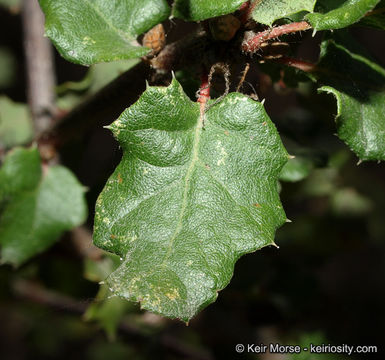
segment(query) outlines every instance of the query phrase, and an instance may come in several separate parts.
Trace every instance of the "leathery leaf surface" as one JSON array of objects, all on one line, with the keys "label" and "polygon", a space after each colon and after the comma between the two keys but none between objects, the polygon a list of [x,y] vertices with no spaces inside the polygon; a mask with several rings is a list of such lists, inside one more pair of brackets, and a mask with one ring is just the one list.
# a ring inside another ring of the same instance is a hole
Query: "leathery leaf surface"
[{"label": "leathery leaf surface", "polygon": [[319,88],[319,92],[324,92],[334,95],[337,102],[337,110],[336,121],[338,137],[345,142],[361,161],[372,160],[385,161],[385,123],[384,119],[385,109],[385,69],[367,57],[358,46],[349,38],[344,38],[335,34],[332,38],[324,40],[321,46],[321,59],[318,65],[320,70],[318,74],[319,81],[323,86]]},{"label": "leathery leaf surface", "polygon": [[204,0],[174,0],[173,3],[173,8],[172,12],[173,16],[183,19],[186,21],[199,21],[222,15],[228,14],[238,10],[240,6],[244,3],[244,0],[212,0],[208,1]]},{"label": "leathery leaf surface", "polygon": [[169,16],[170,10],[166,0],[38,0],[45,15],[46,20],[45,29],[46,34],[51,40],[61,55],[69,61],[83,65],[134,58],[145,55],[149,52],[148,48],[137,46],[135,41],[136,37],[164,20]]},{"label": "leathery leaf surface", "polygon": [[287,220],[277,193],[277,177],[289,157],[277,132],[261,104],[239,93],[231,93],[201,116],[199,106],[188,98],[175,78],[169,88],[149,87],[137,102],[125,111],[110,127],[123,149],[123,158],[101,193],[96,206],[94,241],[97,246],[120,255],[123,259],[121,265],[106,280],[113,293],[129,300],[139,301],[143,308],[165,316],[187,321],[199,311],[216,299],[218,291],[224,288],[232,277],[235,262],[240,256],[274,243],[275,230]]}]

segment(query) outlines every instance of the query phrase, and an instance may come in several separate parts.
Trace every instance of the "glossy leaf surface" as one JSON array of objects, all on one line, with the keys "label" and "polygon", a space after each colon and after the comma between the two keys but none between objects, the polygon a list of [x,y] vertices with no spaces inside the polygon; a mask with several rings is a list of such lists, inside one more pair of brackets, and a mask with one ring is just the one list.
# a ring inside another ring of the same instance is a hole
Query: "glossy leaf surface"
[{"label": "glossy leaf surface", "polygon": [[306,20],[308,20],[314,29],[318,30],[339,29],[349,26],[359,21],[366,13],[374,8],[378,4],[380,0],[348,0],[344,1],[326,0],[316,2],[320,9],[324,10],[322,13],[320,12],[313,13],[306,16]]},{"label": "glossy leaf surface", "polygon": [[236,260],[242,255],[274,243],[275,230],[285,222],[285,216],[277,191],[277,178],[288,157],[277,132],[261,104],[239,93],[231,93],[201,116],[199,105],[188,98],[177,81],[173,80],[168,88],[149,87],[138,101],[124,112],[110,127],[125,152],[122,159],[97,201],[94,234],[94,241],[97,246],[120,255],[124,259],[120,267],[106,280],[112,292],[127,299],[140,302],[142,307],[162,315],[187,321],[203,308],[215,300],[218,292],[226,286],[231,278]]},{"label": "glossy leaf surface", "polygon": [[336,119],[338,135],[356,154],[362,160],[385,160],[385,124],[384,120],[385,108],[385,70],[376,63],[359,53],[359,48],[352,44],[349,49],[332,39],[324,41],[322,45],[321,58],[319,65],[320,72],[318,74],[320,83],[324,85],[318,90],[335,95],[337,103],[337,114]]},{"label": "glossy leaf surface", "polygon": [[253,19],[260,23],[268,25],[272,25],[274,21],[303,11],[307,11],[309,12],[313,11],[316,0],[300,0],[296,1],[278,0],[263,0],[259,1],[253,11]]},{"label": "glossy leaf surface", "polygon": [[127,0],[39,0],[46,17],[46,33],[63,57],[70,61],[85,65],[101,62],[119,60],[139,57],[148,53],[148,49],[135,44],[136,37],[164,20],[168,17],[170,10],[165,0],[145,0],[139,1]]}]

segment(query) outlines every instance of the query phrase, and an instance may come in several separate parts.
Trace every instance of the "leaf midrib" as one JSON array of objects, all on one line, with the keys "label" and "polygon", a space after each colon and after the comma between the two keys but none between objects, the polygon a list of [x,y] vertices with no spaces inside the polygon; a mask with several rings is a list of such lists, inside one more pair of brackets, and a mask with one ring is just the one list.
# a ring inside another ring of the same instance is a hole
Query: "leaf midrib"
[{"label": "leaf midrib", "polygon": [[166,266],[167,261],[171,254],[175,240],[177,236],[180,232],[182,228],[183,219],[184,217],[188,201],[187,197],[190,187],[190,179],[196,164],[199,159],[199,145],[201,137],[201,132],[203,127],[204,113],[203,111],[198,118],[194,134],[194,139],[193,144],[191,161],[186,173],[184,181],[184,189],[182,199],[182,204],[176,227],[174,232],[169,241],[169,244],[164,259],[160,265],[160,267]]}]

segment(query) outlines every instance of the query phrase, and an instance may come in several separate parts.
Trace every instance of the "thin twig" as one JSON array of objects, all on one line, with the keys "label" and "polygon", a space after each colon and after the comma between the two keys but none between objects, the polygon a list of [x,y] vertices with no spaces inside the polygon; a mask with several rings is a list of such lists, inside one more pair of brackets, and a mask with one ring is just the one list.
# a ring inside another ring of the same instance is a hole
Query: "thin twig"
[{"label": "thin twig", "polygon": [[53,55],[52,47],[49,40],[44,35],[44,15],[40,8],[37,0],[23,0],[22,16],[24,35],[24,43],[28,84],[27,91],[28,99],[35,129],[35,135],[38,136],[46,130],[51,125],[55,108],[54,103],[54,95],[55,79]]},{"label": "thin twig", "polygon": [[70,112],[64,116],[39,138],[39,144],[50,144],[57,148],[71,140],[81,138],[91,127],[107,125],[117,118],[123,110],[137,100],[146,87],[145,79],[149,77],[150,73],[150,67],[144,63],[139,63],[107,85],[91,97],[76,107]]},{"label": "thin twig", "polygon": [[247,63],[245,64],[245,68],[242,73],[240,80],[236,89],[236,92],[239,92],[241,88],[242,87],[248,72],[250,67],[250,65],[251,64]]},{"label": "thin twig", "polygon": [[[90,301],[78,301],[70,297],[45,288],[38,284],[27,280],[19,279],[12,284],[12,289],[16,297],[20,299],[25,300],[60,311],[81,315],[87,311]],[[184,342],[167,334],[161,334],[159,341],[162,346],[184,358],[199,360],[211,360],[212,358],[208,352],[196,349]],[[149,335],[139,327],[132,323],[123,320],[119,326],[120,331],[138,339],[146,340]]]},{"label": "thin twig", "polygon": [[260,4],[262,0],[252,0],[254,1],[249,0],[242,4],[239,10],[240,10],[241,13],[239,18],[242,23],[244,24],[251,18],[253,10],[255,9],[255,7]]},{"label": "thin twig", "polygon": [[276,27],[257,33],[250,31],[245,33],[245,38],[242,44],[242,51],[249,53],[253,53],[260,49],[261,45],[265,42],[269,40],[277,38],[280,36],[305,30],[311,29],[311,25],[305,21],[300,22],[295,22],[288,24]]}]

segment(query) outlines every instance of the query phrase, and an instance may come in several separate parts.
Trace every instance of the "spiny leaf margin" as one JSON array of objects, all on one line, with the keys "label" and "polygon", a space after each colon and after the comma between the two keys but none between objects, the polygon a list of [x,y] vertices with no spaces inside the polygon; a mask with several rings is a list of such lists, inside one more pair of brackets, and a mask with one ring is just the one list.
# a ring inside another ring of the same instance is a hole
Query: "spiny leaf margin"
[{"label": "spiny leaf margin", "polygon": [[277,178],[288,157],[276,130],[261,104],[239,93],[231,93],[205,113],[204,128],[198,105],[189,99],[175,78],[169,87],[149,87],[137,102],[129,108],[110,127],[123,149],[123,158],[98,198],[95,217],[94,245],[122,256],[123,261],[119,268],[106,279],[107,283],[113,293],[132,301],[139,301],[143,308],[162,315],[187,321],[216,299],[218,291],[224,288],[232,277],[235,262],[240,256],[274,243],[275,230],[286,221],[277,190]]},{"label": "spiny leaf margin", "polygon": [[333,37],[324,40],[321,47],[321,59],[318,65],[319,71],[317,75],[319,82],[322,86],[317,91],[335,95],[337,103],[337,113],[336,117],[337,131],[339,138],[345,142],[361,161],[374,160],[380,161],[385,159],[385,124],[383,120],[385,111],[385,69],[380,66],[366,56],[361,54],[359,45],[354,43],[352,39],[337,33]]},{"label": "spiny leaf margin", "polygon": [[[313,13],[306,15],[305,19],[309,22],[316,31],[322,30],[341,29],[349,26],[357,22],[364,17],[366,13],[374,8],[381,0],[347,0],[340,6],[324,13]],[[318,1],[317,6],[320,2],[322,8],[322,1]]]}]

